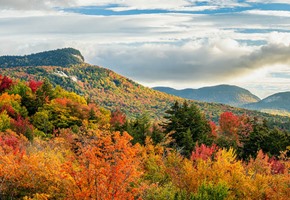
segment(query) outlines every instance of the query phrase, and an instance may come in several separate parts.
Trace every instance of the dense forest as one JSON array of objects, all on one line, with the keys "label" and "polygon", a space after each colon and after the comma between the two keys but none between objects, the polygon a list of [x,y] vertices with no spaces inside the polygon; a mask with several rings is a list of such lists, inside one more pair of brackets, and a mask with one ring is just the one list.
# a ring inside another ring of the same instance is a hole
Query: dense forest
[{"label": "dense forest", "polygon": [[290,195],[290,162],[289,158],[290,146],[290,135],[289,131],[271,126],[263,118],[229,112],[222,112],[216,121],[210,120],[198,106],[190,101],[178,101],[172,100],[170,105],[159,121],[152,121],[150,116],[144,112],[135,118],[128,118],[121,108],[110,111],[96,104],[89,98],[85,98],[72,91],[68,91],[59,86],[53,86],[48,79],[38,80],[31,79],[27,81],[0,76],[0,193],[1,199],[74,199],[158,199],[187,200],[220,199],[288,199]]}]

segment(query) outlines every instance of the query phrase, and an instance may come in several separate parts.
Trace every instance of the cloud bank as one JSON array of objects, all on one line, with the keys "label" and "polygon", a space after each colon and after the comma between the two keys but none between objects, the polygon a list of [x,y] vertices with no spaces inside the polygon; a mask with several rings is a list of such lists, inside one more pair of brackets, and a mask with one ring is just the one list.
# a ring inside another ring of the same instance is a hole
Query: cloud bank
[{"label": "cloud bank", "polygon": [[0,9],[9,9],[22,10],[26,10],[51,9],[55,7],[67,7],[71,6],[76,5],[76,2],[73,0],[1,0],[0,3]]},{"label": "cloud bank", "polygon": [[[290,17],[290,2],[281,0],[269,1],[250,0],[246,1],[230,0],[136,0],[48,0],[0,0],[0,40],[1,44],[0,55],[23,55],[51,49],[66,47],[73,47],[81,50],[87,61],[93,64],[105,66],[133,79],[150,86],[165,85],[179,88],[192,87],[225,83],[239,84],[249,88],[254,85],[254,89],[260,88],[261,84],[268,88],[276,86],[281,88],[281,81],[290,87],[290,79],[275,71],[275,65],[283,66],[283,71],[289,71]],[[86,14],[83,10],[92,8],[92,13]],[[263,75],[258,83],[254,75]],[[278,3],[282,3],[285,8],[279,9]],[[284,6],[289,2],[289,10]],[[109,9],[111,15],[105,15]],[[271,3],[277,3],[272,8]]]},{"label": "cloud bank", "polygon": [[[220,82],[233,80],[240,76],[269,65],[282,64],[290,64],[290,46],[279,45],[275,44],[270,44],[257,49],[255,48],[249,50],[249,47],[241,46],[234,40],[222,40],[204,44],[197,48],[189,43],[179,47],[168,45],[146,45],[130,48],[124,46],[114,47],[110,46],[108,47],[102,46],[101,50],[96,53],[98,55],[93,62],[98,62],[111,67],[112,69],[128,76],[136,78],[144,82],[154,83],[154,81],[161,82],[176,82],[182,84],[193,84],[196,82],[206,82],[210,83],[218,81]],[[118,63],[117,67],[115,63]]]}]

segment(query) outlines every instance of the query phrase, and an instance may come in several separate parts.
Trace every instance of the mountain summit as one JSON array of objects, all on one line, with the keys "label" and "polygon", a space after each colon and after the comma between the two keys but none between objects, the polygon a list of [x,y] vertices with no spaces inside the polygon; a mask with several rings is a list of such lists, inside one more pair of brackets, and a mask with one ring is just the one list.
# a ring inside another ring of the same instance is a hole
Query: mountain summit
[{"label": "mountain summit", "polygon": [[21,56],[1,56],[0,59],[0,68],[25,67],[23,66],[68,66],[78,64],[80,64],[84,62],[84,58],[80,52],[81,51],[71,48],[62,48],[64,49],[60,49],[42,52],[29,55]]},{"label": "mountain summit", "polygon": [[256,96],[247,90],[243,88],[237,86],[227,85],[217,85],[217,86],[198,88],[200,89],[192,89],[176,90],[172,88],[162,87],[157,87],[153,88],[153,89],[168,93],[177,96],[189,99],[207,102],[212,102],[225,104],[233,106],[237,106],[239,107],[243,105],[260,101],[260,99]]}]

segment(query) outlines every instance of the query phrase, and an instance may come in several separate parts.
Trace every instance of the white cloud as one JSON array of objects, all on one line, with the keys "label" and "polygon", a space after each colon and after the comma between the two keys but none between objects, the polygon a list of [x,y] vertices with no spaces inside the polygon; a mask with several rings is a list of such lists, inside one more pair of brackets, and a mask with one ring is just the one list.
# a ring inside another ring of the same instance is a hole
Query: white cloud
[{"label": "white cloud", "polygon": [[286,4],[290,3],[290,0],[247,0],[247,2],[252,3],[265,3],[263,4],[272,3],[285,3]]},{"label": "white cloud", "polygon": [[196,3],[200,2],[205,3],[205,2],[211,5],[217,5],[221,7],[233,7],[248,6],[248,4],[244,3],[239,2],[241,1],[235,0],[189,0],[192,2]]},{"label": "white cloud", "polygon": [[139,10],[154,9],[158,9],[174,11],[182,11],[193,12],[209,10],[215,10],[221,8],[218,6],[193,6],[175,7],[167,7],[167,8],[163,6],[163,8],[159,7],[153,7],[141,8],[133,7],[125,6],[127,7],[121,6],[117,6],[119,7],[115,7],[107,8],[107,10],[111,10],[117,12],[133,10]]},{"label": "white cloud", "polygon": [[131,7],[131,9],[137,9],[141,10],[150,9],[165,9],[165,10],[169,9],[173,9],[192,5],[192,4],[185,0],[136,0],[127,0],[125,1],[119,1],[121,5],[129,7]]},{"label": "white cloud", "polygon": [[192,5],[191,3],[185,0],[124,0],[68,0],[14,0],[0,0],[0,8],[3,9],[29,10],[46,9],[57,7],[65,7],[88,6],[102,6],[106,5],[117,4],[121,6],[129,7],[132,9],[172,9]]},{"label": "white cloud", "polygon": [[80,0],[76,0],[77,4],[80,5],[85,6],[92,5],[90,6],[109,5],[116,4],[121,6],[122,7],[127,7],[133,9],[140,9],[138,10],[145,9],[174,9],[181,8],[189,6],[196,6],[198,2],[199,3],[207,3],[208,6],[229,7],[241,6],[245,6],[248,4],[242,3],[241,3],[237,0],[92,0],[86,1]]},{"label": "white cloud", "polygon": [[[97,51],[98,58],[102,58],[95,61],[108,66],[121,73],[145,82],[154,82],[154,80],[181,83],[194,84],[192,83],[208,80],[209,83],[219,81],[228,81],[242,74],[247,74],[254,70],[271,64],[284,63],[290,64],[290,47],[268,45],[256,50],[249,47],[241,47],[233,41],[219,41],[221,42],[208,43],[197,49],[195,47],[191,48],[187,46],[178,47],[170,45],[147,45],[131,48],[122,46],[106,47],[102,46],[101,50]],[[227,43],[227,47],[222,46],[221,43]]]},{"label": "white cloud", "polygon": [[281,64],[273,64],[275,65],[270,65],[266,66],[263,68],[256,70],[249,76],[244,77],[239,80],[237,80],[233,83],[243,87],[245,87],[250,90],[255,94],[259,94],[259,97],[264,98],[275,93],[280,92],[289,91],[290,85],[290,69],[289,65]]},{"label": "white cloud", "polygon": [[268,39],[267,39],[269,43],[276,44],[284,44],[286,45],[290,44],[290,33],[288,32],[284,33],[275,31],[276,32],[271,32],[268,37]]},{"label": "white cloud", "polygon": [[254,15],[263,15],[270,16],[285,17],[290,17],[290,11],[284,11],[268,10],[249,10],[247,11],[242,12],[244,13]]},{"label": "white cloud", "polygon": [[[82,6],[95,6],[114,5],[118,5],[113,7],[108,8],[106,9],[116,11],[141,10],[149,10],[156,9],[176,11],[195,11],[214,10],[222,8],[244,7],[249,5],[241,3],[236,0],[113,0],[115,1],[108,0],[94,1],[92,0],[88,2],[79,0],[77,5]],[[202,3],[205,5],[200,5],[197,3]]]},{"label": "white cloud", "polygon": [[22,11],[16,10],[0,10],[0,18],[11,19],[16,18],[33,17],[56,16],[73,15],[75,15],[72,13],[65,13],[61,11],[51,10],[20,10]]},{"label": "white cloud", "polygon": [[72,0],[0,0],[0,9],[6,9],[25,10],[37,10],[41,9],[42,10],[51,9],[55,7],[65,7],[75,5],[74,0],[70,1]]},{"label": "white cloud", "polygon": [[[195,1],[187,0],[41,0],[43,1],[35,0],[0,0],[0,9],[30,10],[43,10],[52,9],[56,7],[67,8],[77,7],[84,6],[99,6],[116,5],[115,7],[107,8],[115,11],[134,10],[162,9],[163,10],[194,11],[209,10],[222,8],[227,7],[247,6],[247,4],[238,2],[237,0],[193,0]],[[197,3],[201,3],[200,2],[208,4],[202,6],[198,6]]]}]

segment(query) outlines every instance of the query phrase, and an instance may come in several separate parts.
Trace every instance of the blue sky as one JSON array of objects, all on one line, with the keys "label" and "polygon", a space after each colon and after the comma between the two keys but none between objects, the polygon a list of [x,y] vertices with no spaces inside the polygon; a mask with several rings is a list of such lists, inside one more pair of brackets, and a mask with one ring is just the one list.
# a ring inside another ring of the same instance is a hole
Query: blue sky
[{"label": "blue sky", "polygon": [[176,88],[196,88],[204,86],[222,84],[232,84],[244,87],[261,97],[277,92],[290,90],[290,0],[85,0],[21,0],[0,0],[0,40],[1,44],[0,55],[22,55],[47,50],[68,47],[79,48],[88,63],[104,66],[147,86],[170,86]]}]

